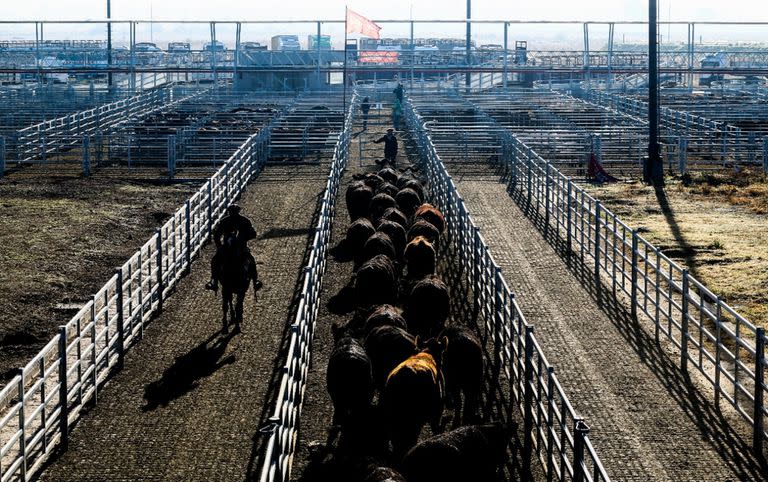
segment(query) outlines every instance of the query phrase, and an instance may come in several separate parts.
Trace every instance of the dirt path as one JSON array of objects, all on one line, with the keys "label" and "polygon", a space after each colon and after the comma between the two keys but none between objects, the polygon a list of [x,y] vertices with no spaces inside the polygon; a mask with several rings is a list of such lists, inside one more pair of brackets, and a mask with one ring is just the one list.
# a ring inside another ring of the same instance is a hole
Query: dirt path
[{"label": "dirt path", "polygon": [[165,306],[165,311],[147,327],[144,339],[127,355],[125,368],[112,379],[95,407],[72,433],[68,451],[53,461],[43,474],[43,480],[243,480],[256,473],[262,438],[258,432],[269,416],[282,345],[286,336],[285,329],[295,310],[296,293],[310,235],[314,233],[314,218],[318,197],[324,189],[328,165],[268,167],[240,199],[244,212],[252,217],[260,238],[251,243],[264,284],[256,302],[248,295],[242,334],[226,337],[220,334],[220,299],[201,289],[208,278],[208,267],[212,249],[209,245]]},{"label": "dirt path", "polygon": [[535,327],[537,337],[577,411],[586,418],[592,429],[590,437],[613,480],[658,481],[701,481],[758,480],[761,476],[755,461],[745,457],[752,439],[746,434],[735,433],[730,427],[743,428],[743,423],[720,414],[681,374],[670,354],[656,346],[652,334],[634,322],[622,306],[606,301],[602,310],[591,296],[590,276],[575,267],[573,273],[509,196],[506,185],[489,165],[466,166],[448,165],[449,169],[475,220],[479,226],[527,318]]}]

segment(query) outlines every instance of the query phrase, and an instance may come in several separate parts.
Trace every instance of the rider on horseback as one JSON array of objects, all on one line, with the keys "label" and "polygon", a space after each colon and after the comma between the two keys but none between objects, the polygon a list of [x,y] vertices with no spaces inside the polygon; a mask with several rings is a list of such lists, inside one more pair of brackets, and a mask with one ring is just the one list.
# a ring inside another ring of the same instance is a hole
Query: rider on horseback
[{"label": "rider on horseback", "polygon": [[235,235],[238,243],[244,254],[249,260],[248,270],[250,278],[254,280],[254,288],[257,289],[261,288],[263,282],[257,280],[256,262],[247,245],[248,241],[256,237],[256,232],[251,222],[247,217],[240,215],[241,207],[236,204],[231,204],[226,210],[226,214],[221,220],[213,231],[213,239],[217,247],[217,251],[211,261],[211,278],[210,282],[206,284],[205,288],[214,291],[218,291],[218,274],[220,270],[221,262],[223,254],[222,243],[222,238],[226,239],[229,235]]}]

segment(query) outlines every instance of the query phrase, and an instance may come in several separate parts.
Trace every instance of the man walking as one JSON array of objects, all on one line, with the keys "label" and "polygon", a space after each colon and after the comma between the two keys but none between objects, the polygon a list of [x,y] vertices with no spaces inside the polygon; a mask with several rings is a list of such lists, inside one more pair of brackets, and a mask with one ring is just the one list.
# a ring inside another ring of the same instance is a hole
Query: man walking
[{"label": "man walking", "polygon": [[360,109],[362,114],[363,124],[362,130],[367,130],[368,115],[370,110],[371,105],[370,104],[369,97],[365,96],[360,105]]},{"label": "man walking", "polygon": [[378,139],[373,142],[378,144],[379,143],[384,142],[384,160],[390,162],[394,166],[396,163],[396,158],[398,150],[398,143],[394,133],[394,129],[391,128],[387,130],[387,134]]}]

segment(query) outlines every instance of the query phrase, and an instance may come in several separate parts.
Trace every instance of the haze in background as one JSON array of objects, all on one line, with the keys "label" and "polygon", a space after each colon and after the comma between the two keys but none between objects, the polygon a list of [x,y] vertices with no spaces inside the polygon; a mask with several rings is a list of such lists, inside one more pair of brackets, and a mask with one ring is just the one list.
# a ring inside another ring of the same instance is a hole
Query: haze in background
[{"label": "haze in background", "polygon": [[[465,0],[390,0],[385,2],[370,0],[282,0],[112,0],[113,19],[167,20],[343,20],[345,5],[373,19],[430,19],[460,20],[466,18]],[[546,0],[535,2],[516,2],[509,0],[473,0],[473,19],[510,20],[644,21],[647,17],[647,0],[594,0],[583,2],[568,0]],[[768,21],[768,2],[751,0],[729,0],[726,5],[720,0],[659,0],[660,21]],[[3,10],[3,20],[66,20],[103,19],[106,15],[106,0],[0,0]],[[581,25],[555,25],[521,26],[511,25],[509,40],[527,40],[531,48],[554,48],[581,49],[583,36]],[[162,45],[172,40],[202,42],[210,38],[209,25],[139,24],[136,41],[153,41]],[[768,28],[764,26],[746,26],[728,27],[699,25],[695,36],[705,42],[768,42]],[[265,42],[275,34],[297,34],[304,45],[307,35],[317,33],[314,23],[243,26],[242,40]],[[44,37],[48,39],[104,39],[104,25],[52,25],[45,26]],[[464,24],[417,24],[414,34],[418,37],[463,37]],[[16,25],[0,24],[0,39],[35,39],[35,24]],[[501,43],[503,32],[502,25],[474,25],[473,38],[479,43]],[[646,34],[642,26],[616,26],[615,42],[644,42]],[[687,37],[687,26],[660,26],[663,42],[684,42]],[[590,47],[601,48],[607,39],[607,25],[593,25],[590,29]],[[382,37],[406,37],[410,35],[409,25],[384,23]],[[324,24],[322,33],[332,35],[334,46],[340,47],[343,37],[343,26],[336,24]],[[231,47],[234,43],[234,26],[219,25],[216,38]],[[115,44],[128,44],[128,26],[115,26]]]}]

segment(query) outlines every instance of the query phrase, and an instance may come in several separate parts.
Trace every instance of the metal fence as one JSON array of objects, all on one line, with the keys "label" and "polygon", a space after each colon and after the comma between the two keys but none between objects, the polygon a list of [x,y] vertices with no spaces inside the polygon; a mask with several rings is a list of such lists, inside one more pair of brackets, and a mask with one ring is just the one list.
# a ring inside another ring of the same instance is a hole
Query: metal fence
[{"label": "metal fence", "polygon": [[765,330],[752,324],[682,267],[664,254],[600,203],[511,133],[502,130],[502,165],[508,170],[513,188],[526,204],[534,208],[544,219],[546,228],[555,233],[565,242],[571,255],[580,256],[593,270],[597,287],[603,278],[614,296],[622,293],[630,298],[632,314],[644,313],[652,323],[657,341],[664,337],[679,349],[681,370],[695,367],[713,387],[715,402],[718,406],[725,399],[753,428],[753,449],[759,456],[768,433],[764,429],[765,407]]},{"label": "metal fence", "polygon": [[[712,119],[686,111],[661,106],[660,113],[660,126],[666,143],[673,148],[668,150],[665,157],[670,169],[683,173],[690,169],[718,169],[722,167],[737,165],[746,165],[763,166],[768,173],[768,163],[765,154],[768,150],[768,138],[762,136],[760,132],[750,132],[730,123]],[[639,99],[612,93],[591,89],[584,91],[583,96],[588,101],[634,117],[640,120],[648,119],[648,103]]]},{"label": "metal fence", "polygon": [[259,479],[261,482],[284,481],[289,480],[293,457],[298,440],[300,417],[311,359],[311,348],[317,315],[320,305],[320,294],[322,286],[322,278],[326,264],[326,253],[330,240],[341,176],[347,165],[354,109],[358,104],[356,92],[349,103],[343,128],[338,136],[325,191],[321,202],[318,224],[316,228],[308,263],[304,268],[302,287],[302,294],[294,322],[291,326],[291,334],[286,361],[279,387],[276,406],[268,428],[270,436],[266,446],[264,460]]},{"label": "metal fence", "polygon": [[[46,162],[71,150],[80,148],[84,137],[99,135],[123,123],[134,121],[158,111],[189,100],[201,95],[207,90],[199,90],[195,92],[181,94],[170,87],[154,90],[93,108],[33,125],[17,131],[18,142],[16,158],[19,162]],[[76,156],[69,160],[76,162],[80,160],[80,156]]]},{"label": "metal fence", "polygon": [[113,371],[121,366],[126,351],[143,336],[144,325],[162,308],[163,303],[208,238],[214,225],[223,214],[227,205],[239,196],[246,185],[263,167],[268,156],[269,134],[274,122],[247,139],[228,160],[132,257],[116,270],[114,275],[66,325],[60,326],[58,334],[0,391],[0,482],[29,479],[35,475],[54,449],[67,446],[68,434],[88,402],[96,401],[101,386]]},{"label": "metal fence", "polygon": [[422,161],[431,186],[433,200],[445,215],[448,225],[448,241],[459,255],[460,272],[465,273],[489,332],[493,334],[493,343],[505,374],[510,383],[511,401],[523,417],[523,455],[527,461],[539,458],[548,480],[605,481],[610,480],[587,434],[589,430],[584,420],[571,405],[555,374],[555,369],[547,360],[534,335],[534,327],[528,324],[477,226],[468,212],[467,208],[436,149],[424,121],[408,98],[405,106],[406,118],[409,130],[415,136]]}]

